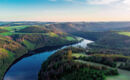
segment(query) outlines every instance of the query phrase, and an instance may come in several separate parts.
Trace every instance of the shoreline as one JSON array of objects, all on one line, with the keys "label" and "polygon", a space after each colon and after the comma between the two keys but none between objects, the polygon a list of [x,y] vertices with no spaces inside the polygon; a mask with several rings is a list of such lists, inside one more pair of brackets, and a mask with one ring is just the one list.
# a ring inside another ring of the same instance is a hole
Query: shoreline
[{"label": "shoreline", "polygon": [[60,48],[64,46],[67,46],[75,44],[81,42],[82,40],[78,41],[72,42],[62,45],[54,46],[47,46],[43,47],[30,51],[29,51],[22,56],[18,58],[16,58],[13,62],[12,64],[11,62],[11,64],[7,69],[5,72],[3,77],[2,80],[4,80],[4,77],[5,75],[11,67],[12,66],[22,59],[33,55],[39,54],[43,52],[50,51]]}]

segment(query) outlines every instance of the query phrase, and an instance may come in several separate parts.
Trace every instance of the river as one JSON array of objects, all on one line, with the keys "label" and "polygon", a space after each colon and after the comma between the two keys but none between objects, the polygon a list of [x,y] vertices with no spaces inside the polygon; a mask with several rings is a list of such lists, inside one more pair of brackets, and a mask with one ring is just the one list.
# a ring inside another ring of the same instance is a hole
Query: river
[{"label": "river", "polygon": [[87,48],[87,44],[94,42],[89,40],[84,39],[84,40],[78,43],[72,45],[66,46],[63,47],[55,50],[49,51],[44,52],[30,56],[24,58],[20,60],[16,63],[10,67],[10,68],[7,72],[4,77],[4,80],[38,80],[38,74],[40,70],[41,66],[44,61],[48,59],[48,57],[55,53],[57,51],[61,49],[63,49],[70,46],[76,46],[74,47],[80,46],[85,48],[86,46]]}]

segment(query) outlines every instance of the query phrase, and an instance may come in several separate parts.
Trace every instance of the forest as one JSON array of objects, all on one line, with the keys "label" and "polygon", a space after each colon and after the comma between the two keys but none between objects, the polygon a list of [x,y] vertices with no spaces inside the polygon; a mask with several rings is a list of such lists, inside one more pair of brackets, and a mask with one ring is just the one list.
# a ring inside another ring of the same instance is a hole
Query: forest
[{"label": "forest", "polygon": [[4,22],[0,22],[0,80],[3,78],[5,73],[12,64],[18,59],[29,53],[31,53],[31,55],[42,52],[46,50],[54,49],[63,46],[79,42],[79,39],[76,37],[82,37],[82,38],[94,41],[94,42],[90,44],[89,43],[87,48],[77,48],[71,47],[58,51],[50,57],[42,64],[41,71],[39,71],[39,80],[72,80],[86,80],[86,76],[89,80],[112,80],[107,78],[113,78],[113,76],[118,77],[114,80],[122,80],[122,76],[128,79],[129,77],[130,66],[130,35],[129,37],[130,31],[129,33],[130,27],[129,28],[130,22],[89,22],[91,23],[85,22],[65,22],[61,23],[49,22],[7,22],[9,23]]},{"label": "forest", "polygon": [[[62,31],[57,32],[57,31],[53,29],[52,31],[50,28],[50,30],[46,28],[43,26],[12,26],[6,27],[7,26],[3,27],[0,27],[0,80],[1,80],[4,75],[4,74],[11,64],[17,59],[30,52],[31,52],[35,53],[33,51],[37,50],[39,52],[43,51],[42,48],[51,47],[55,46],[55,47],[71,44],[78,42],[77,38],[71,35],[64,33],[60,32]],[[50,49],[45,49],[48,50]]]},{"label": "forest", "polygon": [[[90,80],[105,80],[107,76],[115,76],[119,74],[117,68],[113,66],[111,67],[106,66],[110,63],[103,65],[103,64],[99,62],[99,64],[96,64],[95,61],[92,61],[93,60],[95,60],[99,61],[101,59],[97,58],[92,58],[93,57],[92,55],[88,55],[85,49],[81,48],[78,48],[70,47],[65,49],[64,49],[57,52],[53,55],[46,61],[42,64],[42,68],[40,72],[39,73],[39,80],[69,80],[67,79],[72,80],[87,80],[85,79]],[[108,59],[109,62],[112,61]],[[81,54],[83,56],[80,56]],[[91,60],[90,62],[90,58],[91,58]],[[77,56],[78,54],[79,56]],[[88,58],[89,60],[87,60]]]}]

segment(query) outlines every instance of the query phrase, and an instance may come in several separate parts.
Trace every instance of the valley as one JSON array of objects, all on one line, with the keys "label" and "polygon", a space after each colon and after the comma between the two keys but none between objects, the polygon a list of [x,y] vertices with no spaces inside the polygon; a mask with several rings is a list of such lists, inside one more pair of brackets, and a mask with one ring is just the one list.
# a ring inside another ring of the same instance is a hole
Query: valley
[{"label": "valley", "polygon": [[130,0],[0,0],[0,80],[130,80]]},{"label": "valley", "polygon": [[[86,80],[87,77],[88,79],[89,80],[129,80],[130,68],[130,39],[129,34],[130,26],[130,22],[74,22],[68,22],[62,23],[48,22],[50,23],[42,22],[12,22],[6,23],[6,22],[0,24],[0,79],[9,80],[39,80],[69,80]],[[31,68],[28,66],[32,66],[35,65],[37,64],[38,65]],[[88,40],[85,43],[83,39]],[[77,45],[76,47],[74,46],[72,47],[73,44]],[[22,75],[21,74],[25,76],[19,76],[17,75]],[[67,46],[67,45],[71,45],[72,46]],[[78,38],[80,37],[84,39]]]}]

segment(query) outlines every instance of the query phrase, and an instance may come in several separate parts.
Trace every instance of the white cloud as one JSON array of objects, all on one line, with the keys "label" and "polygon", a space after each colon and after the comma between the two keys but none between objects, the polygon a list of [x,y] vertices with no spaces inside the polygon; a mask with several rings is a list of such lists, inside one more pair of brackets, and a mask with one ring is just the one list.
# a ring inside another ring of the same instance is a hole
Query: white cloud
[{"label": "white cloud", "polygon": [[87,4],[92,5],[101,5],[110,7],[110,9],[113,9],[122,11],[126,10],[126,11],[130,10],[130,0],[86,0]]},{"label": "white cloud", "polygon": [[112,3],[119,2],[121,0],[86,0],[88,4],[101,5],[111,4]]},{"label": "white cloud", "polygon": [[116,9],[120,9],[122,11],[126,10],[126,11],[130,10],[130,0],[121,0],[120,2],[115,4],[116,5],[111,5],[114,7],[116,7]]},{"label": "white cloud", "polygon": [[[130,0],[61,0],[63,1],[72,2],[78,4],[83,4],[96,5],[101,5],[114,7],[120,9],[124,9],[122,8],[126,9],[130,9]],[[53,1],[53,2],[57,1],[61,1],[59,0],[50,0],[48,1]]]},{"label": "white cloud", "polygon": [[130,0],[123,0],[123,3],[129,5],[130,5]]},{"label": "white cloud", "polygon": [[121,6],[127,6],[125,5],[130,6],[130,0],[86,0],[87,4],[96,5],[117,5],[117,4]]},{"label": "white cloud", "polygon": [[[62,0],[62,1],[73,2],[86,3],[87,1],[87,4],[96,5],[103,5],[116,4],[120,3],[126,5],[124,4],[129,5],[130,5],[130,0]],[[48,0],[51,1],[59,1],[61,0]]]}]

